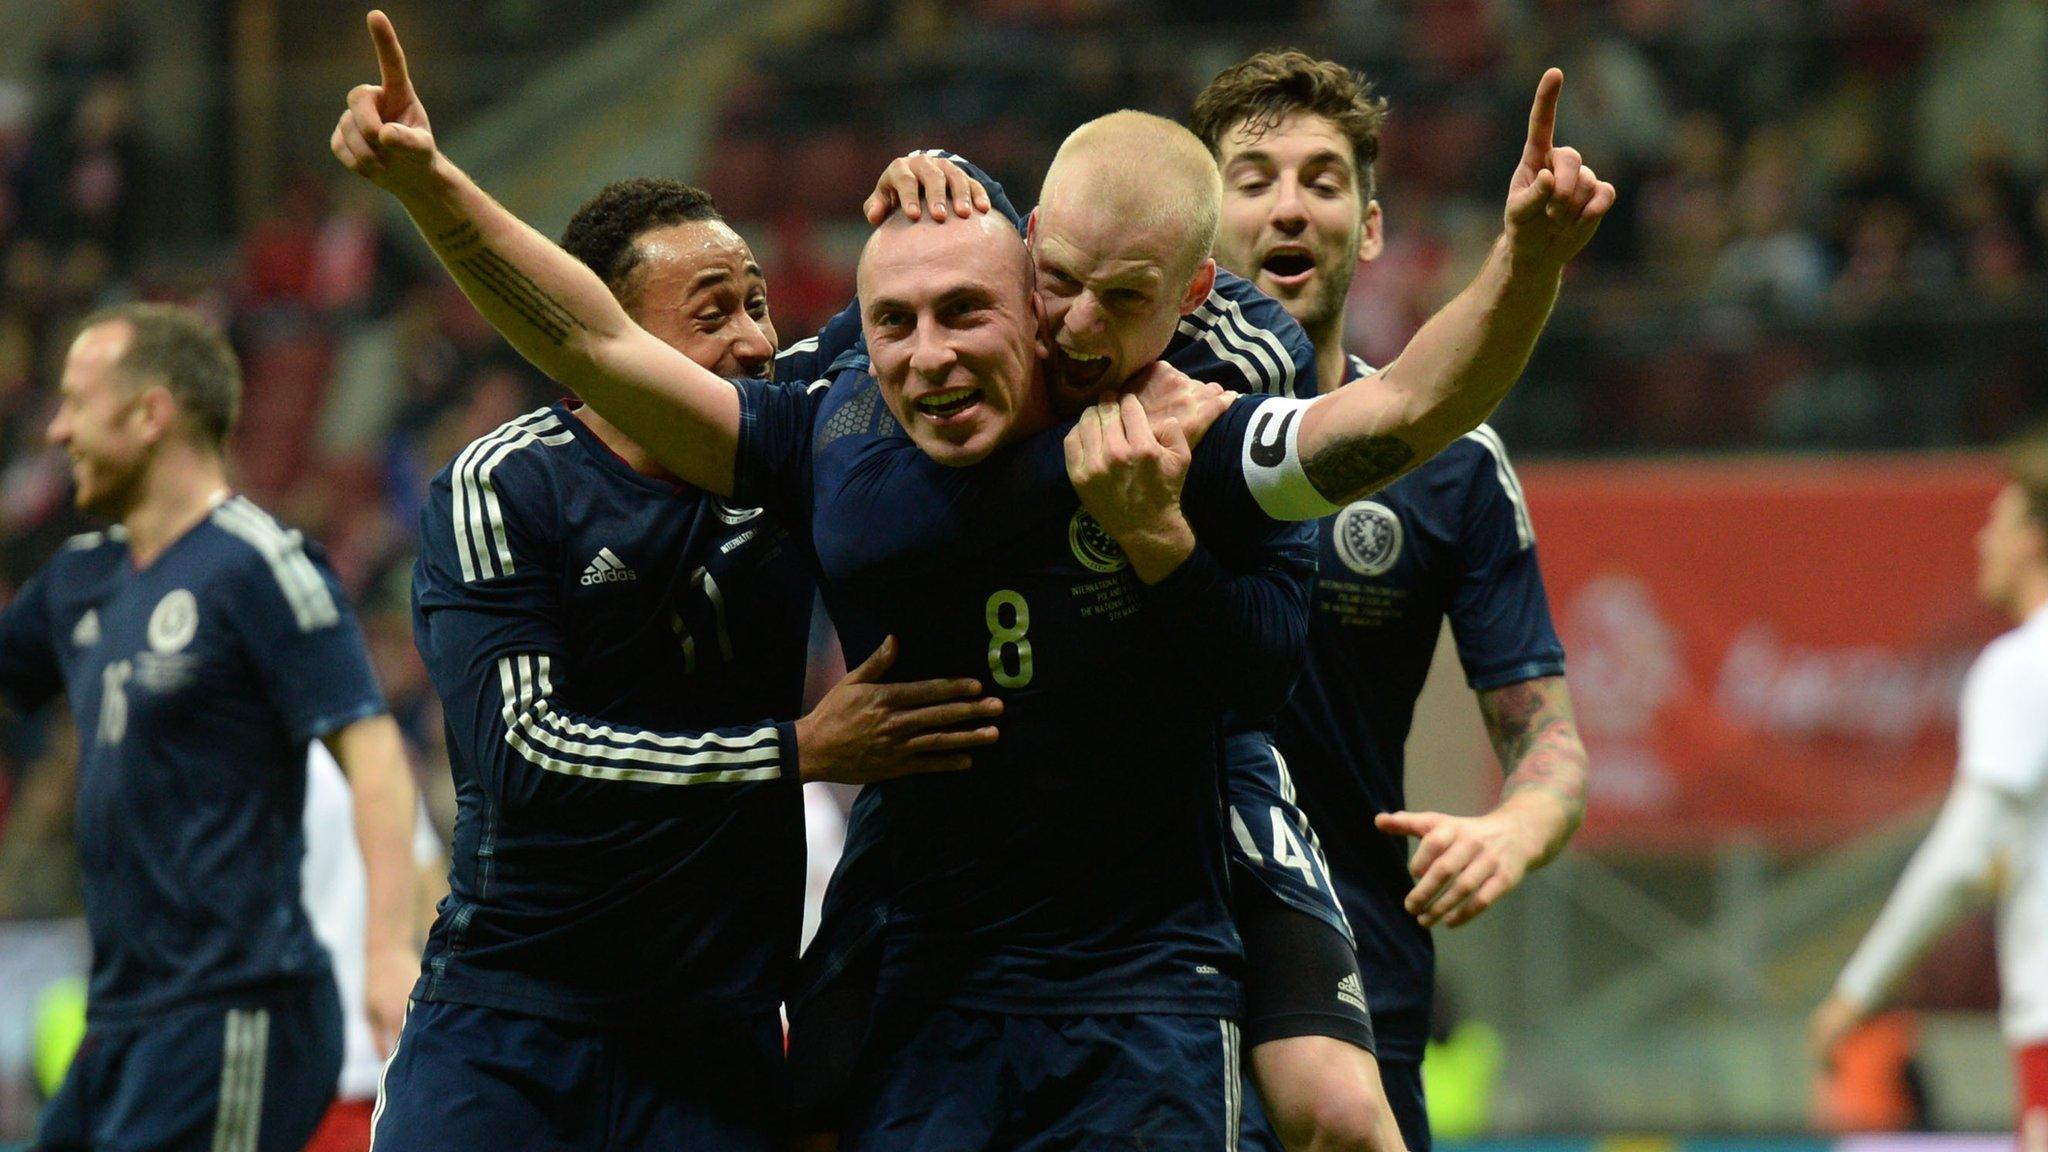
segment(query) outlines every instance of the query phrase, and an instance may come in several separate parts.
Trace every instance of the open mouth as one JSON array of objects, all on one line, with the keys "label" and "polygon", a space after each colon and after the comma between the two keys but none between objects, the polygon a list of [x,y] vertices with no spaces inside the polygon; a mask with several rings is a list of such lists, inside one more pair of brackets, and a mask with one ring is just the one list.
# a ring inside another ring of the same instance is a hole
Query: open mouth
[{"label": "open mouth", "polygon": [[921,414],[933,420],[942,421],[961,414],[980,403],[983,393],[979,387],[963,386],[933,392],[917,398],[913,404]]},{"label": "open mouth", "polygon": [[1304,248],[1282,248],[1269,252],[1260,266],[1262,272],[1275,283],[1292,286],[1304,282],[1314,271],[1317,265],[1314,256]]},{"label": "open mouth", "polygon": [[1087,356],[1073,353],[1055,343],[1049,361],[1050,377],[1053,384],[1070,398],[1076,394],[1091,394],[1104,384],[1111,367],[1111,359],[1107,356]]}]

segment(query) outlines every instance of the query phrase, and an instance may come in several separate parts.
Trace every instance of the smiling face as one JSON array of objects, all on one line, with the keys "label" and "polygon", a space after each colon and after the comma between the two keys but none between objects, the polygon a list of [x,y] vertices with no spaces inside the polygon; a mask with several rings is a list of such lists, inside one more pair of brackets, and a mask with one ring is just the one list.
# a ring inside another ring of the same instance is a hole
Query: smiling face
[{"label": "smiling face", "polygon": [[57,411],[46,431],[46,441],[66,451],[71,463],[76,505],[81,511],[118,521],[138,497],[151,450],[161,431],[149,413],[148,389],[136,385],[119,367],[134,334],[130,324],[115,320],[82,331],[70,348],[62,373]]},{"label": "smiling face", "polygon": [[1068,197],[1045,201],[1031,219],[1031,245],[1044,338],[1048,346],[1045,375],[1052,409],[1063,416],[1074,415],[1160,357],[1170,343],[1181,316],[1201,304],[1213,281],[1214,261],[1191,260],[1186,229],[1170,216],[1155,213],[1134,218],[1111,205]]},{"label": "smiling face", "polygon": [[721,220],[701,220],[653,228],[633,238],[639,256],[620,299],[631,317],[646,330],[706,368],[728,379],[765,377],[779,344],[769,312],[764,276],[746,243]]},{"label": "smiling face", "polygon": [[921,449],[941,464],[959,467],[976,463],[1014,436],[1042,428],[1051,421],[1035,366],[1040,352],[1027,260],[1016,232],[997,215],[912,223],[897,213],[876,230],[862,256],[858,273],[863,329],[885,404]]},{"label": "smiling face", "polygon": [[1379,205],[1365,199],[1358,182],[1352,143],[1329,118],[1295,111],[1261,133],[1250,132],[1245,121],[1222,133],[1218,152],[1224,180],[1223,210],[1216,248],[1218,261],[1275,299],[1312,335],[1339,320],[1357,263],[1375,258],[1381,249]]}]

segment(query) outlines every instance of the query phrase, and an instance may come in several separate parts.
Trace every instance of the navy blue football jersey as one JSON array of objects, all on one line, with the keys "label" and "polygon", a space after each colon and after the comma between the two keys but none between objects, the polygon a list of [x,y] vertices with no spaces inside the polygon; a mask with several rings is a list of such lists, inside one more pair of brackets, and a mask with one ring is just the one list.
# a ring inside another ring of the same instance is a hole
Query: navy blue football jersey
[{"label": "navy blue football jersey", "polygon": [[516,419],[473,444],[433,481],[414,581],[415,639],[444,703],[459,807],[449,893],[430,935],[416,996],[590,1023],[649,1026],[774,1008],[796,951],[804,876],[803,826],[792,717],[799,714],[814,579],[787,532],[760,511],[633,472],[569,409],[558,404]]},{"label": "navy blue football jersey", "polygon": [[963,548],[945,568],[922,574],[865,565],[861,546],[879,533],[931,538],[961,505],[889,497],[895,477],[911,476],[908,488],[998,476],[1027,452],[968,469],[947,469],[927,459],[895,425],[872,378],[856,367],[805,393],[744,382],[738,477],[744,499],[790,509],[790,523],[811,522],[827,599],[851,660],[894,633],[901,647],[892,677],[973,676],[1006,701],[999,743],[976,753],[971,771],[878,784],[891,901],[880,992],[987,1010],[1035,1013],[1165,1012],[1228,1015],[1238,1010],[1239,949],[1228,912],[1219,796],[1220,714],[1276,708],[1299,660],[1299,627],[1312,571],[1309,531],[1265,517],[1238,461],[1259,401],[1250,399],[1219,421],[1195,456],[1183,502],[1201,545],[1173,575],[1148,589],[1069,490],[984,549]]},{"label": "navy blue football jersey", "polygon": [[312,933],[300,900],[306,743],[385,710],[355,618],[319,551],[243,498],[227,499],[140,571],[120,529],[74,538],[0,615],[0,689],[22,711],[67,694],[79,733],[76,833],[93,954],[87,1018],[96,1026],[125,1024],[298,982],[327,980],[328,959]]},{"label": "navy blue football jersey", "polygon": [[[1443,623],[1448,617],[1469,684],[1479,691],[1564,673],[1563,650],[1550,619],[1531,522],[1518,480],[1497,434],[1484,424],[1389,487],[1320,521],[1320,566],[1312,613],[1308,664],[1276,730],[1276,743],[1292,772],[1302,806],[1319,832],[1357,943],[1381,1051],[1392,1059],[1421,1059],[1433,986],[1431,936],[1401,905],[1411,886],[1405,840],[1375,831],[1373,817],[1405,808],[1403,748]],[[1367,370],[1353,358],[1353,377]]]}]

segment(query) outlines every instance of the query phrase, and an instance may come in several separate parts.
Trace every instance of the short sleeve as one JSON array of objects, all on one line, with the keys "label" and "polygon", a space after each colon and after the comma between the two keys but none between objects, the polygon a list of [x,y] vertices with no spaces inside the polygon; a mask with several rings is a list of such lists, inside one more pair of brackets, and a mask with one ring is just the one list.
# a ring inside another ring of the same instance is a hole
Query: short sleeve
[{"label": "short sleeve", "polygon": [[227,612],[269,696],[296,741],[318,740],[356,721],[387,711],[356,616],[326,560],[295,531],[284,529],[251,504],[237,500],[216,509],[215,522],[250,546],[229,585],[236,599]]},{"label": "short sleeve", "polygon": [[814,414],[828,387],[822,380],[805,385],[750,380],[733,381],[739,393],[741,411],[735,465],[735,500],[743,505],[764,507],[790,525],[808,524],[811,501],[811,442]]},{"label": "short sleeve", "polygon": [[416,562],[413,592],[419,612],[415,640],[431,668],[438,656],[435,628],[443,610],[460,609],[490,624],[485,633],[465,639],[482,650],[463,653],[490,666],[501,656],[534,651],[557,652],[564,646],[557,612],[559,574],[565,566],[558,522],[560,503],[546,470],[537,463],[545,450],[567,443],[572,434],[561,429],[558,440],[541,439],[511,452],[466,450],[432,483],[421,519],[420,553]]},{"label": "short sleeve", "polygon": [[1303,413],[1315,402],[1291,398],[1241,395],[1214,424],[1195,450],[1188,479],[1188,491],[1203,491],[1211,497],[1255,504],[1258,513],[1278,521],[1310,521],[1335,512],[1340,508],[1319,493],[1308,478],[1300,450],[1299,439]]},{"label": "short sleeve", "polygon": [[35,711],[63,690],[62,670],[51,638],[46,571],[31,579],[18,596],[0,611],[0,695],[23,714]]},{"label": "short sleeve", "polygon": [[1552,622],[1538,558],[1534,531],[1519,480],[1497,435],[1484,425],[1453,447],[1471,456],[1457,541],[1458,573],[1447,611],[1467,679],[1474,690],[1481,691],[1564,673],[1564,652]]},{"label": "short sleeve", "polygon": [[777,354],[774,363],[774,381],[786,385],[804,385],[829,376],[835,363],[842,357],[854,352],[861,346],[861,332],[858,300],[850,303],[822,326],[817,334],[794,343]]},{"label": "short sleeve", "polygon": [[1217,384],[1240,393],[1312,400],[1319,394],[1313,346],[1297,322],[1280,305],[1243,280],[1219,268],[1214,289],[1198,308],[1182,318],[1176,336],[1163,358],[1191,378]]},{"label": "short sleeve", "polygon": [[2048,774],[2048,711],[2041,706],[2048,697],[2048,657],[2021,642],[2027,638],[2022,632],[1999,639],[1981,655],[1966,679],[1959,718],[1959,771],[1964,777],[2014,796],[2029,796],[2038,790]]}]

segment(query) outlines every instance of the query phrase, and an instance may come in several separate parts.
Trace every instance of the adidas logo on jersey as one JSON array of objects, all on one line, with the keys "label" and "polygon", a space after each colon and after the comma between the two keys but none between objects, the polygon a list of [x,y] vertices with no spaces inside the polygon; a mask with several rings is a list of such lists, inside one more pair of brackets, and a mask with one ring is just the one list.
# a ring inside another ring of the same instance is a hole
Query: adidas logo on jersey
[{"label": "adidas logo on jersey", "polygon": [[585,586],[632,581],[639,579],[637,573],[625,564],[608,548],[603,548],[585,569],[579,581]]},{"label": "adidas logo on jersey", "polygon": [[1361,1012],[1369,1012],[1360,977],[1357,973],[1348,973],[1339,980],[1337,988],[1337,998],[1344,1003],[1357,1009]]}]

